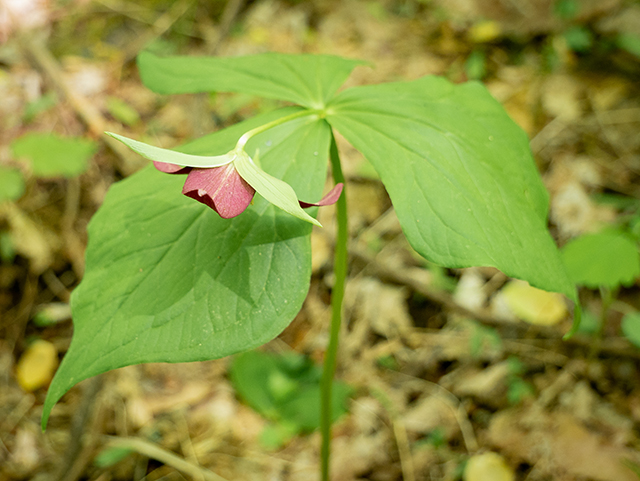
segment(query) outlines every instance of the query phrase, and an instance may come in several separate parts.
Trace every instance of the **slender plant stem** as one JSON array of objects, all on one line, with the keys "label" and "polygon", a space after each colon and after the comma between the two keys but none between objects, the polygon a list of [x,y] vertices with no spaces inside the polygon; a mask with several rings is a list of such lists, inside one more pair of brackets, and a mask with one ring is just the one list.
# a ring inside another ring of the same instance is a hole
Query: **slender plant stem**
[{"label": "slender plant stem", "polygon": [[612,289],[601,285],[599,289],[601,297],[601,309],[599,322],[590,351],[590,358],[594,358],[600,353],[606,321],[608,316],[609,309],[617,296],[619,287]]},{"label": "slender plant stem", "polygon": [[236,149],[243,149],[247,142],[254,136],[272,128],[302,117],[316,115],[322,115],[321,111],[313,109],[305,109],[289,115],[279,118],[248,131],[241,136],[236,145]]},{"label": "slender plant stem", "polygon": [[[321,455],[321,480],[329,481],[332,404],[332,386],[336,368],[339,337],[342,314],[342,308],[347,270],[347,244],[348,240],[347,219],[346,187],[336,205],[337,211],[337,232],[334,259],[334,268],[335,282],[332,290],[331,299],[332,312],[329,344],[325,355],[323,375],[321,382],[321,432],[322,436]],[[334,182],[346,184],[343,175],[338,151],[334,136],[332,135],[330,153]]]}]

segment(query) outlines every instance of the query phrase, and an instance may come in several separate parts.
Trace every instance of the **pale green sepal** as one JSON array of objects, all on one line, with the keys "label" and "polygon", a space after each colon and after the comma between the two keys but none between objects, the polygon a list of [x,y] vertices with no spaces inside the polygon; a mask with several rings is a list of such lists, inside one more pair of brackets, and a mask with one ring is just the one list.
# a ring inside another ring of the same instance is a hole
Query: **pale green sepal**
[{"label": "pale green sepal", "polygon": [[190,167],[205,168],[210,168],[217,167],[228,164],[234,160],[235,154],[232,152],[222,155],[216,156],[201,156],[188,154],[167,149],[164,149],[143,143],[111,132],[104,132],[108,135],[120,141],[135,152],[148,159],[154,161],[173,164]]},{"label": "pale green sepal", "polygon": [[286,212],[300,219],[321,227],[323,227],[317,220],[310,216],[300,207],[296,193],[290,185],[285,182],[270,175],[257,167],[247,153],[242,150],[237,150],[234,165],[241,177],[263,197],[268,201]]}]

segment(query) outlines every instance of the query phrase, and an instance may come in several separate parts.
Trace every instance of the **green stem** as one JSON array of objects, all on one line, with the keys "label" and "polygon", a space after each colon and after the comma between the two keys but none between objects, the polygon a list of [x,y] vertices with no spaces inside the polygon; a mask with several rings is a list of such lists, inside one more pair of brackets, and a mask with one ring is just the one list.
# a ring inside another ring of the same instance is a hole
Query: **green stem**
[{"label": "green stem", "polygon": [[601,309],[599,323],[595,336],[594,342],[591,345],[590,354],[589,358],[595,358],[600,351],[606,322],[608,317],[609,309],[617,296],[618,288],[612,289],[601,285],[599,289],[601,297]]},{"label": "green stem", "polygon": [[325,356],[323,373],[321,383],[321,418],[320,423],[322,439],[321,452],[321,481],[329,481],[329,476],[332,406],[332,386],[336,369],[339,338],[345,285],[347,270],[347,243],[348,239],[347,220],[346,185],[341,167],[340,159],[334,136],[332,135],[330,153],[334,182],[345,184],[345,188],[336,205],[337,209],[337,233],[334,260],[334,266],[335,282],[332,290],[331,299],[332,312],[329,343]]},{"label": "green stem", "polygon": [[254,136],[272,128],[302,117],[316,115],[320,116],[322,111],[313,109],[305,109],[294,113],[274,120],[248,131],[241,136],[236,145],[236,149],[243,149],[247,142]]}]

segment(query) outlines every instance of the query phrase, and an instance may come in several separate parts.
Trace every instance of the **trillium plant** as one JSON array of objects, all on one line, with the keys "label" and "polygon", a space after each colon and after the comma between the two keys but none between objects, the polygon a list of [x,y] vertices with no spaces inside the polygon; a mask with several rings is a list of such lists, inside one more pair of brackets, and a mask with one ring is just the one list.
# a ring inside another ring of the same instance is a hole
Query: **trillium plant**
[{"label": "trillium plant", "polygon": [[[523,133],[479,82],[456,85],[433,75],[412,81],[339,89],[353,69],[364,62],[331,56],[269,54],[232,58],[160,57],[144,51],[137,60],[144,85],[159,93],[237,92],[286,101],[288,106],[257,116],[190,142],[177,150],[166,150],[115,134],[109,134],[154,163],[110,188],[103,205],[90,222],[85,277],[71,297],[74,331],[72,342],[49,388],[42,417],[43,428],[55,403],[76,383],[109,370],[138,363],[199,361],[219,358],[260,346],[280,334],[298,313],[307,294],[311,273],[310,234],[318,206],[336,203],[337,230],[334,259],[335,282],[331,291],[332,317],[321,388],[322,476],[328,479],[332,384],[335,373],[342,302],[347,269],[347,215],[346,190],[334,134],[336,130],[374,166],[390,197],[406,237],[415,250],[431,262],[447,267],[491,266],[542,289],[563,293],[577,305],[577,296],[547,228],[548,198]],[[330,164],[334,187],[322,197]]]}]

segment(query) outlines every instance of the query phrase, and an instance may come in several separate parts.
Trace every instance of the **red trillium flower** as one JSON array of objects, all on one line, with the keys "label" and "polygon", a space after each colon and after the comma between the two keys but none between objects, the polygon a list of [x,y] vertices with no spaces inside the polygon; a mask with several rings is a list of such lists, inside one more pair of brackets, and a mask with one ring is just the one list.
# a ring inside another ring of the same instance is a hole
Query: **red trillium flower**
[{"label": "red trillium flower", "polygon": [[199,156],[158,148],[114,134],[108,133],[136,152],[153,161],[156,168],[162,172],[172,174],[188,174],[182,193],[212,208],[223,218],[231,218],[239,215],[248,207],[257,191],[267,200],[288,213],[308,222],[320,226],[319,222],[302,210],[304,208],[334,204],[341,195],[343,184],[339,183],[317,203],[299,201],[293,189],[287,183],[268,174],[259,168],[241,146],[222,156]]},{"label": "red trillium flower", "polygon": [[223,166],[211,168],[198,168],[186,167],[153,161],[154,167],[163,172],[173,174],[188,174],[182,193],[210,207],[223,218],[232,218],[242,213],[252,201],[255,191],[238,173],[232,163]]}]

